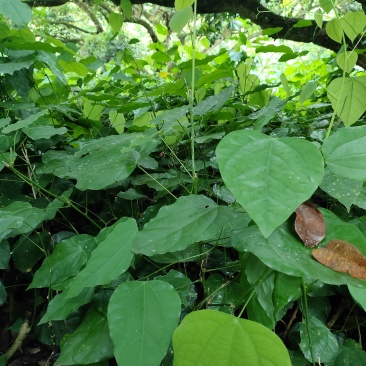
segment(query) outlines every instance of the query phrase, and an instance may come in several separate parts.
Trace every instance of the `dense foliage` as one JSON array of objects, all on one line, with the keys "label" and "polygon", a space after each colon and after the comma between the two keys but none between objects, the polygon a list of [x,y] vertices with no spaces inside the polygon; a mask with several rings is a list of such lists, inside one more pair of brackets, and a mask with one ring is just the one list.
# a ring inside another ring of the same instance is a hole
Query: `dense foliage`
[{"label": "dense foliage", "polygon": [[[322,365],[366,365],[366,355],[363,350],[366,301],[365,278],[357,274],[365,270],[364,257],[342,252],[329,266],[318,263],[294,229],[295,211],[306,200],[317,206],[327,231],[320,247],[333,240],[349,242],[366,256],[366,122],[366,74],[356,66],[358,54],[346,45],[364,33],[366,17],[361,10],[340,15],[324,0],[314,16],[320,27],[324,13],[334,16],[327,24],[327,35],[340,46],[337,56],[317,58],[287,45],[269,45],[265,34],[252,38],[240,31],[230,38],[230,49],[223,47],[213,54],[206,52],[211,46],[209,37],[199,36],[193,1],[176,1],[176,14],[170,20],[170,30],[179,33],[188,23],[191,36],[189,42],[152,43],[146,56],[137,57],[130,47],[137,39],[125,44],[108,63],[93,56],[81,57],[77,46],[28,29],[32,9],[19,1],[12,1],[12,7],[0,7],[0,223],[0,321],[4,326],[0,342],[0,365],[19,356],[19,348],[36,343],[48,350],[47,363],[59,365],[183,365]],[[111,30],[117,34],[122,25],[121,16],[109,18]],[[168,28],[160,23],[156,28],[161,37],[168,34]],[[311,231],[314,225],[305,217],[302,228]],[[346,268],[339,273],[339,261]]]}]

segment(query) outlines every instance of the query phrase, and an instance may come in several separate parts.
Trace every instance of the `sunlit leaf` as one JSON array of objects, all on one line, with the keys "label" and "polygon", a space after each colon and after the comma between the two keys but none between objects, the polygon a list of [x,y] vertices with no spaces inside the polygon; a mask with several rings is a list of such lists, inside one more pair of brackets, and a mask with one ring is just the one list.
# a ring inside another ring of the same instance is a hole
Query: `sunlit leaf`
[{"label": "sunlit leaf", "polygon": [[218,365],[218,359],[220,366],[242,366],[244,363],[252,366],[261,366],[265,364],[273,366],[290,366],[291,364],[287,350],[281,340],[271,331],[262,325],[245,319],[241,319],[222,312],[211,310],[203,310],[201,311],[195,311],[187,315],[174,333],[173,337],[174,359],[174,366],[191,366],[194,364],[202,366]]},{"label": "sunlit leaf", "polygon": [[339,43],[343,42],[342,41],[343,33],[342,22],[339,18],[335,18],[326,23],[326,32],[329,37],[333,40]]},{"label": "sunlit leaf", "polygon": [[356,12],[349,12],[344,15],[341,19],[342,23],[342,27],[344,32],[351,41],[352,42],[354,42],[355,38],[365,29],[366,25],[366,16],[364,12],[365,11],[360,11]]},{"label": "sunlit leaf", "polygon": [[180,298],[172,286],[166,282],[157,280],[153,280],[145,282],[137,281],[123,283],[115,290],[110,300],[108,308],[108,318],[110,333],[112,339],[115,347],[115,356],[119,365],[128,365],[141,366],[145,365],[158,366],[166,353],[174,331],[177,326],[180,317],[181,305]]},{"label": "sunlit leaf", "polygon": [[176,12],[171,18],[169,22],[169,27],[170,25],[171,30],[178,33],[182,31],[185,26],[187,25],[191,18],[193,13],[191,6],[187,6]]},{"label": "sunlit leaf", "polygon": [[333,109],[342,120],[346,126],[350,126],[358,120],[366,110],[366,98],[362,97],[366,94],[366,86],[364,80],[356,77],[352,78],[336,78],[328,85],[328,97],[332,104]]},{"label": "sunlit leaf", "polygon": [[336,60],[339,67],[346,72],[349,73],[351,72],[356,64],[358,58],[358,54],[354,51],[349,51],[347,52],[343,52],[338,55],[337,56]]},{"label": "sunlit leaf", "polygon": [[118,33],[120,30],[122,26],[124,19],[122,14],[118,13],[111,12],[108,17],[108,21],[111,28],[114,33]]},{"label": "sunlit leaf", "polygon": [[127,19],[131,18],[132,14],[132,5],[130,0],[121,0],[120,3],[120,5],[122,9],[124,15]]}]

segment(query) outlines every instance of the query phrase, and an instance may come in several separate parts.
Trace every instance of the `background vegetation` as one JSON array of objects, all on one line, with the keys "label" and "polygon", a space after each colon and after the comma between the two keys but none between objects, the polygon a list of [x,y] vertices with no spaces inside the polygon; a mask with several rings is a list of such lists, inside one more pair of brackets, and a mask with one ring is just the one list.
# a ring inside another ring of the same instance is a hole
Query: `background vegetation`
[{"label": "background vegetation", "polygon": [[[37,1],[0,0],[0,316],[2,327],[0,342],[0,365],[34,364],[79,365],[282,365],[365,365],[366,248],[366,130],[364,114],[366,109],[366,75],[362,68],[366,17],[361,3],[303,2],[268,2],[272,15],[295,20],[285,34],[268,14],[267,25],[261,29],[245,14],[203,14],[206,1],[175,1],[175,9],[137,2]],[[321,38],[327,50],[309,44],[274,41],[292,34],[305,35],[311,30],[315,44]],[[266,16],[258,7],[256,18]],[[30,7],[26,3],[48,7]]]}]

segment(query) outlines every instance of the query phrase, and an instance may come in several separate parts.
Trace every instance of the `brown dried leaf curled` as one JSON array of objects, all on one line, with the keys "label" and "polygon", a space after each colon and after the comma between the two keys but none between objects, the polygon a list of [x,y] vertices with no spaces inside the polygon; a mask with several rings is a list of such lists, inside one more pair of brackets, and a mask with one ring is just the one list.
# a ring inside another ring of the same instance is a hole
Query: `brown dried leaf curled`
[{"label": "brown dried leaf curled", "polygon": [[323,216],[321,212],[313,205],[307,202],[303,202],[296,210],[295,230],[305,245],[309,247],[313,247],[317,245],[322,241],[325,236],[326,228]]},{"label": "brown dried leaf curled", "polygon": [[366,280],[366,257],[353,245],[347,242],[339,240],[332,240],[324,247],[312,250],[312,254],[315,259],[322,264],[338,272],[347,273],[353,277]]}]

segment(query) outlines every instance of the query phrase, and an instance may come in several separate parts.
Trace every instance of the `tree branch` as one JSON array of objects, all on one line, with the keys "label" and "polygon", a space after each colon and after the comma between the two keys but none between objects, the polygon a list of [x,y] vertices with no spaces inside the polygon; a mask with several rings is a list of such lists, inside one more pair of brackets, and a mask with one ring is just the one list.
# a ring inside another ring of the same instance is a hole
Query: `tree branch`
[{"label": "tree branch", "polygon": [[73,0],[73,2],[83,10],[88,16],[92,21],[96,27],[96,33],[101,33],[104,31],[102,26],[98,19],[95,15],[82,0]]}]

